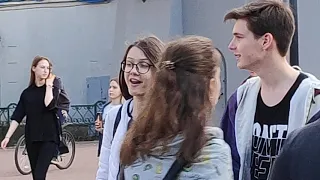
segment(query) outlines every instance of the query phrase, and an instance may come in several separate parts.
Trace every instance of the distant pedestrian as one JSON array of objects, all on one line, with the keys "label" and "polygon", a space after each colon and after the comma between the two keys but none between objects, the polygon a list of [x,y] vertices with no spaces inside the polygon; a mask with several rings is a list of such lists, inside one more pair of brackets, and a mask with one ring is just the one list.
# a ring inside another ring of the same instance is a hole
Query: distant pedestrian
[{"label": "distant pedestrian", "polygon": [[[51,161],[56,152],[59,142],[59,136],[58,119],[56,115],[58,108],[57,106],[59,93],[59,88],[54,87],[54,81],[56,80],[60,81],[60,79],[56,79],[54,75],[51,73],[52,65],[48,58],[40,56],[36,56],[32,62],[30,80],[29,85],[22,93],[16,108],[11,117],[12,122],[11,123],[8,131],[4,139],[1,144],[1,148],[5,149],[12,135],[15,131],[22,119],[26,116],[25,136],[26,146],[31,167],[33,179],[36,180],[45,180],[47,171]],[[61,82],[57,83],[61,85]]]},{"label": "distant pedestrian", "polygon": [[102,112],[99,113],[95,122],[96,131],[100,132],[99,133],[99,139],[98,154],[98,158],[100,155],[101,148],[103,137],[103,131],[106,118],[109,111],[111,109],[114,107],[121,106],[122,102],[122,94],[120,89],[119,82],[118,78],[112,78],[110,81],[110,85],[108,91],[109,98],[109,102],[105,104],[103,108],[102,107]]}]

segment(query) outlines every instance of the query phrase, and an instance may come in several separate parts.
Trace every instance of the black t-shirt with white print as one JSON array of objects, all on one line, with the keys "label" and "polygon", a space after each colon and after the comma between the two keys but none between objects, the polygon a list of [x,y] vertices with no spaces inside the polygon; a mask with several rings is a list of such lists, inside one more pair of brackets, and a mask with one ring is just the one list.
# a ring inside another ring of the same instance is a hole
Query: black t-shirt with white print
[{"label": "black t-shirt with white print", "polygon": [[259,92],[257,100],[257,105],[255,115],[253,131],[252,146],[251,169],[251,180],[267,180],[270,171],[274,161],[278,154],[287,136],[288,123],[290,106],[290,102],[292,97],[299,86],[303,79],[308,77],[304,74],[300,73],[296,80],[285,96],[280,103],[272,107],[265,105],[261,97],[261,89]]}]

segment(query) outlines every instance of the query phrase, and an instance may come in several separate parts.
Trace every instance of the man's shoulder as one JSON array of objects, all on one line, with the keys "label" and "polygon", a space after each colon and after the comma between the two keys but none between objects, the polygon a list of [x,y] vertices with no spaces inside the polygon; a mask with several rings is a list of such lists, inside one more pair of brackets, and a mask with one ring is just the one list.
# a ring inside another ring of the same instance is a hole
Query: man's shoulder
[{"label": "man's shoulder", "polygon": [[252,77],[248,79],[237,88],[237,91],[244,91],[244,90],[253,88],[257,85],[261,86],[260,85],[260,77],[256,76],[257,77]]},{"label": "man's shoulder", "polygon": [[[286,141],[287,146],[289,146],[291,148],[292,152],[296,152],[300,153],[302,151],[314,151],[311,149],[320,149],[320,144],[318,143],[320,140],[320,133],[319,135],[320,129],[320,122],[319,120],[315,122],[314,122],[302,127],[295,130],[291,133],[289,135]],[[312,144],[312,146],[309,145]]]},{"label": "man's shoulder", "polygon": [[234,95],[235,95],[237,100],[239,101],[245,97],[247,98],[249,95],[253,95],[258,93],[259,90],[261,85],[260,80],[261,82],[260,77],[252,77],[248,79],[242,84],[238,87]]},{"label": "man's shoulder", "polygon": [[[313,75],[309,73],[301,71],[301,73],[305,74],[307,77],[303,80],[299,86],[299,91],[295,91],[298,92],[302,92],[302,94],[307,94],[307,92],[311,89],[315,90],[314,91],[314,95],[316,96],[320,94],[320,80],[318,79]],[[249,79],[240,86],[237,88],[237,92],[238,96],[248,91],[251,91],[252,89],[256,90],[260,88],[261,80],[259,77],[253,77]],[[320,98],[318,99],[320,100]],[[320,103],[320,101],[318,102]]]},{"label": "man's shoulder", "polygon": [[300,86],[299,85],[299,89],[302,89],[298,92],[303,95],[307,95],[309,91],[311,94],[312,92],[313,102],[315,104],[320,104],[320,80],[318,79],[313,75],[309,73],[303,72],[301,73],[303,73],[308,76],[307,77],[307,78],[303,80]]},{"label": "man's shoulder", "polygon": [[301,84],[311,87],[314,89],[316,89],[320,90],[320,80],[312,74],[310,73],[301,71],[301,73],[302,73],[308,77],[304,79]]},{"label": "man's shoulder", "polygon": [[[313,85],[312,86],[319,89],[320,89],[320,81],[317,77],[312,74],[307,72],[301,71],[301,73],[302,73],[308,77],[302,82],[305,84]],[[252,77],[248,78],[245,82],[238,87],[238,89],[241,89],[250,88],[254,85],[256,84],[260,84],[261,79],[259,78],[261,77],[255,76],[257,77]]]}]

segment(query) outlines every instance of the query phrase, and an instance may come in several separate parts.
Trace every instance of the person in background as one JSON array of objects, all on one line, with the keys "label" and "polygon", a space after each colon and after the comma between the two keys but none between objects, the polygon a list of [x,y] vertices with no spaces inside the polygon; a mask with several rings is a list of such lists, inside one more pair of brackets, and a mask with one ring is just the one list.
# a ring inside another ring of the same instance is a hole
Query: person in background
[{"label": "person in background", "polygon": [[105,105],[104,106],[101,114],[99,115],[98,116],[95,122],[96,131],[98,131],[99,135],[98,158],[100,155],[101,148],[103,137],[103,131],[106,118],[109,111],[111,109],[114,107],[120,106],[122,103],[122,96],[119,84],[119,82],[118,78],[112,78],[110,81],[110,85],[108,90],[109,102]]},{"label": "person in background", "polygon": [[223,133],[220,128],[206,126],[210,120],[212,110],[217,104],[220,93],[221,86],[220,79],[220,69],[221,55],[214,47],[211,40],[207,38],[199,36],[189,36],[169,42],[160,62],[160,70],[155,73],[155,80],[151,89],[147,94],[148,99],[141,113],[136,117],[127,133],[121,148],[120,159],[121,164],[124,168],[123,175],[124,179],[139,179],[143,180],[152,179],[162,179],[168,176],[170,167],[174,165],[176,160],[181,163],[181,169],[172,176],[170,174],[170,179],[183,179],[232,180],[233,178],[231,155],[230,149],[223,139]]},{"label": "person in background", "polygon": [[45,180],[47,171],[51,161],[57,149],[56,149],[59,142],[58,117],[55,115],[58,110],[57,102],[58,104],[59,89],[54,87],[55,75],[51,74],[52,64],[47,57],[36,56],[33,61],[31,67],[31,72],[29,85],[22,93],[18,103],[11,117],[12,121],[5,137],[0,146],[5,149],[12,135],[22,120],[26,115],[25,135],[26,147],[32,171],[32,176],[34,180]]},{"label": "person in background", "polygon": [[320,162],[320,154],[319,156],[320,148],[319,144],[320,140],[320,123],[319,119],[320,115],[320,112],[317,113],[317,118],[313,118],[314,122],[309,124],[302,128],[296,130],[289,134],[287,139],[283,146],[282,150],[277,158],[274,163],[269,180],[318,180],[320,176],[320,170],[319,172]]}]

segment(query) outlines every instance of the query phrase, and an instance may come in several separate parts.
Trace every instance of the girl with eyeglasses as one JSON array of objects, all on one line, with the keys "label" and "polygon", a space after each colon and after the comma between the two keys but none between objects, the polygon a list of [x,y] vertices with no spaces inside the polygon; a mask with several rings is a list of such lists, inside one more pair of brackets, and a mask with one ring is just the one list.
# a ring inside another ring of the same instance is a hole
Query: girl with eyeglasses
[{"label": "girl with eyeglasses", "polygon": [[99,166],[96,177],[96,180],[113,180],[117,179],[120,171],[120,148],[124,137],[133,119],[136,119],[141,110],[143,103],[148,99],[144,96],[149,90],[154,80],[154,76],[158,68],[157,64],[163,51],[164,45],[156,36],[150,36],[139,40],[130,45],[127,49],[123,60],[121,63],[121,67],[119,77],[121,91],[123,96],[126,100],[121,107],[112,108],[107,115],[103,135],[103,139],[99,161]]}]

